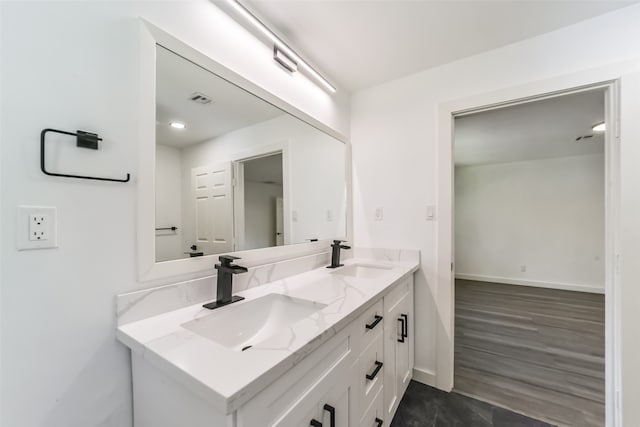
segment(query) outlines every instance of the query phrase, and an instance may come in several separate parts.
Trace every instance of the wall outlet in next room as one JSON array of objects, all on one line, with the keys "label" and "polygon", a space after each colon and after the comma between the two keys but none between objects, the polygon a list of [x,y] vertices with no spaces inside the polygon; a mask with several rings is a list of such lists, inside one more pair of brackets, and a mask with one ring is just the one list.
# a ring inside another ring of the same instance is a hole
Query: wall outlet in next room
[{"label": "wall outlet in next room", "polygon": [[18,250],[23,250],[53,248],[57,247],[57,212],[55,207],[31,206],[20,206],[18,210],[17,239],[17,246]]},{"label": "wall outlet in next room", "polygon": [[524,273],[524,271],[525,273],[527,269],[526,265],[521,265],[520,268],[520,272]]}]

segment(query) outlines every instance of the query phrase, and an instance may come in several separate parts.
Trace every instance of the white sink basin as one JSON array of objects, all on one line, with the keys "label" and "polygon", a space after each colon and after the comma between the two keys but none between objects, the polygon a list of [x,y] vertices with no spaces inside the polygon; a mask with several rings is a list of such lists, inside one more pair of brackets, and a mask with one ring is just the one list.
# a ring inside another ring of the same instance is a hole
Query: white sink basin
[{"label": "white sink basin", "polygon": [[251,301],[233,304],[213,311],[210,315],[182,324],[181,326],[203,337],[234,351],[240,351],[261,342],[288,327],[294,323],[307,317],[327,306],[322,304],[277,294],[270,294]]},{"label": "white sink basin", "polygon": [[379,265],[369,264],[352,264],[335,270],[332,274],[361,278],[370,279],[374,279],[380,277],[386,273],[387,271],[391,270],[391,267]]}]

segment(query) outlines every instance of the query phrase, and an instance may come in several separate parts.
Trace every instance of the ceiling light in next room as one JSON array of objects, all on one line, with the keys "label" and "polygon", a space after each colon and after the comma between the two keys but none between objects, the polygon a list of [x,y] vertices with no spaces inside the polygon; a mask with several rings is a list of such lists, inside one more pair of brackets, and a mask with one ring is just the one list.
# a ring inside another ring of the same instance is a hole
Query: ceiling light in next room
[{"label": "ceiling light in next room", "polygon": [[604,132],[606,129],[606,125],[603,121],[602,123],[599,123],[593,126],[592,129],[595,132]]},{"label": "ceiling light in next room", "polygon": [[185,129],[186,127],[187,126],[183,123],[177,122],[170,122],[170,126],[173,128],[178,129]]}]

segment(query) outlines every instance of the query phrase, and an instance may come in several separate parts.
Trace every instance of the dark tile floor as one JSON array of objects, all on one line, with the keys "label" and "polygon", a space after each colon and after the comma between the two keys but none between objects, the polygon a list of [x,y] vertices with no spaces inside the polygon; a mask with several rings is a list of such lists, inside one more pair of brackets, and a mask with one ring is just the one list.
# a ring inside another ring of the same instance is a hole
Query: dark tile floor
[{"label": "dark tile floor", "polygon": [[447,393],[411,380],[390,427],[552,427],[551,425],[459,394],[455,393]]}]

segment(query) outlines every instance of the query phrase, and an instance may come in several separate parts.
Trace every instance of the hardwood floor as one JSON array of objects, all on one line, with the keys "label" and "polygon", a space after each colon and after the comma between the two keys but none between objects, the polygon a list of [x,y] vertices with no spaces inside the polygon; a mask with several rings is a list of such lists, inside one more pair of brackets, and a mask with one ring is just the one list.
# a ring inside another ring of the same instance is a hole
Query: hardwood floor
[{"label": "hardwood floor", "polygon": [[455,315],[455,391],[559,426],[604,427],[604,295],[578,292],[462,280],[456,280]]}]

